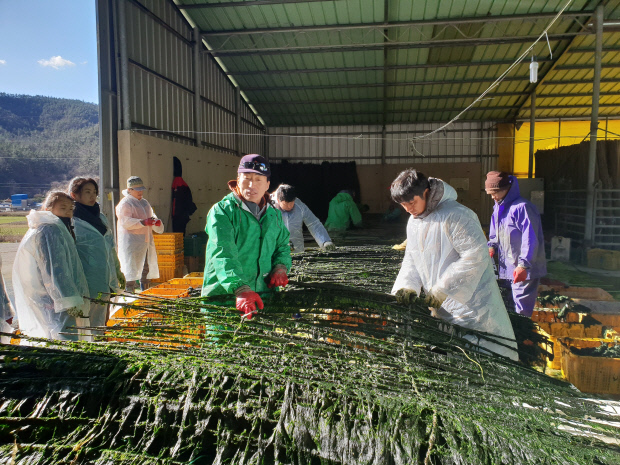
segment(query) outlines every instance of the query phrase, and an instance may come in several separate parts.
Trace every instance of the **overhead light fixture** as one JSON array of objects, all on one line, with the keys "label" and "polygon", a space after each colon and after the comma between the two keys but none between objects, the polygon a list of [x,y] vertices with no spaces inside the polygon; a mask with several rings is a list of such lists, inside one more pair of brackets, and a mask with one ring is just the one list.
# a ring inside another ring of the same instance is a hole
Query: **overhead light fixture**
[{"label": "overhead light fixture", "polygon": [[535,83],[537,82],[538,74],[538,62],[536,61],[534,56],[532,56],[532,60],[530,64],[530,81],[531,83]]}]

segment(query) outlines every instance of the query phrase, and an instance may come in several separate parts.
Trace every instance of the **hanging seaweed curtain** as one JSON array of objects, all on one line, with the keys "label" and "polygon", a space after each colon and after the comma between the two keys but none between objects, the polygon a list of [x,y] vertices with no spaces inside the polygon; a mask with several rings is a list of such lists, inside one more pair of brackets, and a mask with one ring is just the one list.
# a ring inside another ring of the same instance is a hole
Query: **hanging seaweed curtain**
[{"label": "hanging seaweed curtain", "polygon": [[283,183],[293,185],[296,189],[298,198],[302,200],[321,221],[326,221],[330,201],[340,190],[349,189],[355,192],[357,202],[361,202],[359,181],[355,162],[341,162],[335,163],[325,162],[321,164],[303,163],[291,163],[284,161],[280,163],[271,163],[271,169],[272,173],[270,191],[275,191],[278,186]]}]

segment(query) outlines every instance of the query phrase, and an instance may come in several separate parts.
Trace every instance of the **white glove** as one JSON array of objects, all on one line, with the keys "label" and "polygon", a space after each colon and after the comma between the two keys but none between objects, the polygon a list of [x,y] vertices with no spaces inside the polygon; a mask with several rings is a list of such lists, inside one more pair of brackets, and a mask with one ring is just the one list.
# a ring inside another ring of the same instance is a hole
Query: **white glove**
[{"label": "white glove", "polygon": [[328,241],[323,244],[323,249],[327,251],[332,251],[336,249],[336,247],[334,243],[330,241]]},{"label": "white glove", "polygon": [[66,310],[69,315],[77,318],[81,318],[84,317],[83,312],[80,308],[76,307],[72,307]]}]

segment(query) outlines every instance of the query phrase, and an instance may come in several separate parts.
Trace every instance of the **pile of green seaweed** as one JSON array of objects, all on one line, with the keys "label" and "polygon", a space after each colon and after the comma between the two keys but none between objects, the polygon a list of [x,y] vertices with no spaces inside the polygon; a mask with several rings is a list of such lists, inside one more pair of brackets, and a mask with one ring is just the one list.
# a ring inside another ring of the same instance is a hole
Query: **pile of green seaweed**
[{"label": "pile of green seaweed", "polygon": [[55,342],[40,346],[0,346],[0,463],[31,464],[342,464],[530,464],[612,464],[620,462],[618,414],[606,404],[518,363],[476,351],[464,336],[488,337],[434,320],[418,301],[404,307],[384,292],[335,284],[297,281],[265,301],[265,310],[251,320],[242,320],[234,309],[197,298],[144,300],[138,305],[128,305],[125,323],[111,328],[94,343]]},{"label": "pile of green seaweed", "polygon": [[611,358],[620,358],[620,344],[616,344],[610,345],[604,343],[599,346],[594,348],[584,348],[570,347],[571,352],[577,355],[584,356],[602,357]]}]

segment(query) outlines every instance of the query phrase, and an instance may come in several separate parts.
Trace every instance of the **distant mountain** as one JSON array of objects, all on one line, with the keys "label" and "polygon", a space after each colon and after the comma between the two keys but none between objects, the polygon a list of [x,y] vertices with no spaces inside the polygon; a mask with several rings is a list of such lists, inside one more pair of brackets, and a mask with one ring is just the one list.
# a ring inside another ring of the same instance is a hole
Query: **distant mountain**
[{"label": "distant mountain", "polygon": [[40,96],[14,95],[0,93],[0,200],[16,193],[26,193],[32,195],[44,193],[52,187],[65,183],[76,175],[98,176],[99,167],[98,105],[81,101]]}]

